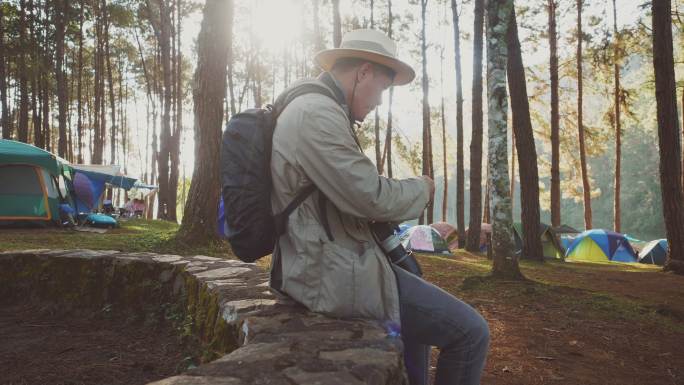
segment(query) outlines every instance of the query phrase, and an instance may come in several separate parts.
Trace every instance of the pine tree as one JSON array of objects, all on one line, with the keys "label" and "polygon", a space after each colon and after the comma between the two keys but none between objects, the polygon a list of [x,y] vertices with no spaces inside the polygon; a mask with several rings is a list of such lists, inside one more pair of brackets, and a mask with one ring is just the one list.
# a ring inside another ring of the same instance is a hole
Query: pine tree
[{"label": "pine tree", "polygon": [[183,241],[190,243],[199,243],[216,238],[217,204],[219,197],[219,157],[223,112],[223,102],[226,92],[226,80],[229,46],[232,40],[232,27],[225,21],[233,19],[229,13],[232,8],[231,1],[217,0],[207,0],[204,6],[202,23],[197,42],[197,53],[198,59],[194,79],[193,92],[195,123],[195,164],[192,180],[185,207],[183,220],[177,236]]},{"label": "pine tree", "polygon": [[507,121],[508,99],[506,91],[506,74],[508,50],[506,40],[509,23],[513,9],[513,0],[488,0],[487,5],[487,62],[488,134],[489,144],[488,167],[490,184],[490,197],[492,212],[492,247],[493,264],[492,275],[499,278],[518,279],[523,277],[519,269],[517,256],[513,252],[512,218],[508,167],[507,144]]},{"label": "pine tree", "polygon": [[660,154],[660,173],[661,189],[668,244],[668,255],[664,269],[680,274],[684,274],[684,197],[681,176],[681,144],[678,131],[678,122],[673,52],[671,0],[652,1],[653,59],[657,108],[658,134]]},{"label": "pine tree", "polygon": [[483,134],[482,75],[484,7],[485,0],[475,0],[474,15],[473,64],[472,99],[472,135],[470,147],[470,211],[469,230],[466,245],[467,250],[473,252],[479,251],[481,226],[483,220],[482,213],[482,138]]}]

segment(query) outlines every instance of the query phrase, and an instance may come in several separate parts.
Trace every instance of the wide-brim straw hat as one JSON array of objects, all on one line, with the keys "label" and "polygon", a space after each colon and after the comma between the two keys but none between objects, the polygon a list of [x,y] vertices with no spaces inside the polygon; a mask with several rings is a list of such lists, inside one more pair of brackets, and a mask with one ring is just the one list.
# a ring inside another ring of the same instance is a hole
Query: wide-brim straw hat
[{"label": "wide-brim straw hat", "polygon": [[359,29],[348,32],[344,35],[339,48],[329,49],[318,52],[314,58],[315,62],[325,71],[330,71],[337,60],[341,58],[357,58],[366,60],[392,69],[396,74],[392,85],[404,85],[410,83],[415,77],[415,72],[412,67],[397,58],[396,45],[389,37],[378,31],[370,29]]}]

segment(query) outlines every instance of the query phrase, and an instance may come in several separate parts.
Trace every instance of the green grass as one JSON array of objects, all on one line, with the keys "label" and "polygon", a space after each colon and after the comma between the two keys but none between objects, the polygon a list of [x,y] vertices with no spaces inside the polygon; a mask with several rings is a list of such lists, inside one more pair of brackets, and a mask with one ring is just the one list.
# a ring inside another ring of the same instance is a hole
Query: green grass
[{"label": "green grass", "polygon": [[47,228],[43,229],[3,229],[0,233],[0,251],[34,249],[87,249],[116,250],[128,252],[151,252],[168,254],[191,255],[206,255],[220,257],[232,258],[229,245],[223,241],[197,247],[191,247],[175,240],[175,235],[180,225],[171,222],[155,220],[130,220],[121,222],[121,228],[110,230],[103,234],[79,232],[68,229]]}]

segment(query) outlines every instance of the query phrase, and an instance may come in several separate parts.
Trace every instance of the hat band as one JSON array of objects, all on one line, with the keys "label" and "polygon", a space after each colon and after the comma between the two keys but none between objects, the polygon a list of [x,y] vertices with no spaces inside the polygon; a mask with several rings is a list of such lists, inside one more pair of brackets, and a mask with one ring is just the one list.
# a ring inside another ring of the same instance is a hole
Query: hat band
[{"label": "hat band", "polygon": [[383,55],[388,56],[394,58],[395,56],[394,54],[389,52],[385,47],[380,44],[374,42],[362,40],[349,40],[342,42],[340,48],[347,49],[356,49],[361,50],[374,51]]}]

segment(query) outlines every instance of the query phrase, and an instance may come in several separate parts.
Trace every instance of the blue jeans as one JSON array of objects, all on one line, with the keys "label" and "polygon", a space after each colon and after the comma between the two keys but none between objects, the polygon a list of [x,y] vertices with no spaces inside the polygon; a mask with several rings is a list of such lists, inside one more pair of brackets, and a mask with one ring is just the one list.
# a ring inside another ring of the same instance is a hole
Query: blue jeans
[{"label": "blue jeans", "polygon": [[482,316],[473,308],[436,286],[398,267],[393,266],[398,284],[400,300],[401,333],[405,351],[404,359],[410,385],[428,385],[428,373],[431,345],[440,349],[434,385],[464,385],[479,384],[486,358],[489,342],[489,328]]}]

